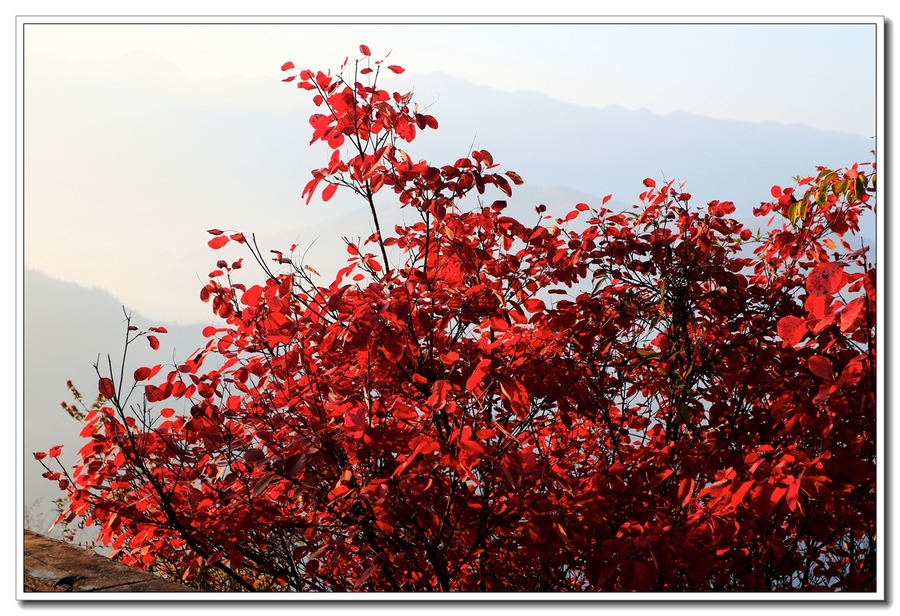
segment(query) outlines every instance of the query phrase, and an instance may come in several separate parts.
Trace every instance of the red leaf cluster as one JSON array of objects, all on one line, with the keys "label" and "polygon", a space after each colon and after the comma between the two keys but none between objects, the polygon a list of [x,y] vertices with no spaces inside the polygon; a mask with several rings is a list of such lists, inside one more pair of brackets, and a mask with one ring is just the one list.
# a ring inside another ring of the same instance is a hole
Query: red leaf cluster
[{"label": "red leaf cluster", "polygon": [[[442,166],[413,158],[397,146],[438,121],[417,111],[409,94],[390,93],[356,79],[369,64],[370,49],[360,46],[364,58],[334,75],[304,69],[294,76],[325,112],[312,116],[313,140],[327,142],[333,154],[302,191],[307,202],[323,180],[325,201],[342,185],[370,204],[376,232],[365,242],[348,245],[348,266],[327,286],[313,283],[306,268],[273,250],[282,271],[249,288],[213,277],[200,294],[225,325],[203,329],[207,344],[178,366],[136,369],[146,403],[136,410],[106,376],[98,387],[110,404],[86,417],[85,444],[68,486],[68,515],[84,516],[121,561],[209,589],[258,590],[493,591],[700,591],[871,590],[875,582],[875,270],[862,251],[836,250],[874,201],[875,173],[823,170],[792,188],[775,187],[758,215],[778,214],[784,223],[757,239],[735,218],[728,200],[694,208],[680,188],[648,178],[633,214],[580,203],[563,217],[528,225],[504,214],[505,200],[463,209],[464,197],[496,189],[510,197],[519,175],[500,172],[486,149]],[[387,233],[380,227],[371,196],[385,187],[417,221]],[[211,230],[213,249],[244,237]]]}]

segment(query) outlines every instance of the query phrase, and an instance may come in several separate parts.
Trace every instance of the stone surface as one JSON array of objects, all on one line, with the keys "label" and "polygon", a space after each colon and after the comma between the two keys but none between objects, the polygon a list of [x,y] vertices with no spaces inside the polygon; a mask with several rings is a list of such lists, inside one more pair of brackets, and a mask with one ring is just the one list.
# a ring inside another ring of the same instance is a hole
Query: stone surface
[{"label": "stone surface", "polygon": [[84,593],[97,592],[145,592],[156,593],[195,592],[193,589],[146,572],[134,569],[111,560],[57,540],[51,539],[26,530],[24,542],[24,578],[25,592],[47,593],[64,592]]}]

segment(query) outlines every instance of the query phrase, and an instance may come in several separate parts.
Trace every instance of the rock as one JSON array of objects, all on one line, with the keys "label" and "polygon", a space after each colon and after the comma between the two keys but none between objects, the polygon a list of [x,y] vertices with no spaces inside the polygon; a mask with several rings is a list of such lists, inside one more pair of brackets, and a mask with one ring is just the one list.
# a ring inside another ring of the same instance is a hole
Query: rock
[{"label": "rock", "polygon": [[87,593],[92,592],[153,592],[157,593],[196,592],[194,589],[143,571],[137,570],[99,555],[93,554],[75,546],[39,535],[26,529],[24,543],[24,591],[37,593],[62,592]]}]

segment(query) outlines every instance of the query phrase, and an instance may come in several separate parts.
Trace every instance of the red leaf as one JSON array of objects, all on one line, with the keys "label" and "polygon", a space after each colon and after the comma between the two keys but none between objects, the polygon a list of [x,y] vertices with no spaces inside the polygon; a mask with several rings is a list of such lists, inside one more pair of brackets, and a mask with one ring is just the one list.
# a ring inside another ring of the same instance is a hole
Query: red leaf
[{"label": "red leaf", "polygon": [[866,298],[862,297],[858,297],[845,306],[841,313],[840,322],[840,328],[842,332],[847,332],[854,326],[861,312],[865,305]]},{"label": "red leaf", "polygon": [[483,456],[486,452],[485,448],[478,442],[465,439],[467,440],[460,440],[459,444],[460,448],[470,454],[478,456]]},{"label": "red leaf", "polygon": [[415,457],[424,449],[429,445],[426,440],[421,440],[416,447],[397,468],[393,471],[392,476],[393,477],[399,476],[412,462]]},{"label": "red leaf", "polygon": [[651,488],[655,488],[662,483],[669,477],[674,473],[673,469],[667,469],[660,472],[655,475],[650,479],[649,484]]},{"label": "red leaf", "polygon": [[138,367],[134,372],[134,381],[141,381],[146,380],[150,378],[151,370],[146,367]]},{"label": "red leaf", "polygon": [[365,570],[354,583],[353,586],[354,589],[361,587],[373,574],[381,568],[382,563],[376,563]]},{"label": "red leaf", "polygon": [[360,51],[362,55],[366,56],[370,56],[371,54],[370,49],[367,45],[361,44],[359,48]]},{"label": "red leaf", "polygon": [[115,397],[115,389],[113,383],[109,378],[104,377],[99,380],[99,384],[98,388],[100,395],[109,400]]},{"label": "red leaf", "polygon": [[306,454],[298,454],[289,457],[285,462],[284,471],[287,476],[294,476],[302,470],[306,463],[308,458]]},{"label": "red leaf", "polygon": [[145,385],[145,397],[148,402],[157,402],[162,400],[167,397],[164,391],[157,387],[153,385]]},{"label": "red leaf", "polygon": [[826,315],[826,308],[827,298],[823,295],[810,295],[804,303],[804,307],[811,316],[820,320],[825,319]]},{"label": "red leaf", "polygon": [[209,247],[213,249],[218,249],[222,247],[229,242],[229,237],[222,235],[214,238],[208,242]]},{"label": "red leaf", "polygon": [[575,209],[579,211],[586,211],[590,209],[589,205],[585,203],[578,203],[575,205]]},{"label": "red leaf", "polygon": [[207,232],[213,235],[218,236],[223,234],[223,231],[222,231],[218,229],[211,229],[207,231]]},{"label": "red leaf", "polygon": [[505,194],[508,196],[512,196],[512,191],[511,187],[508,182],[505,178],[499,175],[494,175],[493,180],[494,184]]},{"label": "red leaf", "polygon": [[263,289],[260,285],[255,285],[244,292],[241,297],[241,302],[243,305],[250,306],[257,304],[262,296]]},{"label": "red leaf", "polygon": [[263,475],[256,483],[251,493],[251,498],[256,498],[260,496],[265,489],[277,476],[274,472],[270,472]]},{"label": "red leaf", "polygon": [[160,414],[163,418],[171,418],[175,413],[174,409],[170,408],[165,408],[161,409]]},{"label": "red leaf", "polygon": [[801,479],[797,478],[792,478],[791,482],[787,488],[786,499],[789,508],[792,512],[796,509],[800,486],[801,486]]},{"label": "red leaf", "polygon": [[695,482],[693,478],[685,478],[679,483],[678,499],[682,506],[687,506],[692,497],[695,486]]},{"label": "red leaf", "polygon": [[779,320],[777,328],[778,334],[784,342],[782,346],[794,346],[800,342],[808,330],[807,325],[805,320],[799,317],[791,316],[786,316]]},{"label": "red leaf", "polygon": [[808,358],[807,363],[808,367],[813,374],[827,380],[832,380],[833,372],[832,362],[826,357],[816,355]]},{"label": "red leaf", "polygon": [[530,410],[530,398],[527,391],[521,383],[514,379],[505,379],[500,382],[501,392],[509,401],[512,410],[518,418],[523,419],[527,417]]},{"label": "red leaf", "polygon": [[394,337],[387,337],[382,344],[381,349],[387,359],[392,362],[395,363],[401,360],[403,356],[404,348],[400,342]]},{"label": "red leaf", "polygon": [[427,404],[437,410],[441,410],[446,406],[447,400],[447,395],[450,390],[450,384],[444,380],[437,380],[432,387],[432,394],[427,401]]},{"label": "red leaf", "polygon": [[55,458],[59,456],[63,447],[63,445],[58,445],[51,448],[50,449],[48,453],[48,457]]},{"label": "red leaf", "polygon": [[731,214],[736,210],[734,203],[730,201],[721,201],[723,202],[713,201],[707,206],[710,213],[717,217],[722,217],[729,214]]},{"label": "red leaf", "polygon": [[390,65],[386,67],[393,72],[397,74],[401,74],[406,70],[402,67],[397,65]]},{"label": "red leaf", "polygon": [[327,202],[333,196],[337,189],[337,184],[328,184],[322,193],[322,198],[323,202]]},{"label": "red leaf", "polygon": [[36,452],[34,453],[33,454],[34,458],[39,461],[47,457],[47,453],[43,452]]},{"label": "red leaf", "polygon": [[218,330],[215,327],[209,326],[203,328],[202,333],[203,336],[208,338],[209,337],[215,336]]},{"label": "red leaf", "polygon": [[785,494],[787,489],[783,487],[774,488],[770,497],[770,501],[772,505],[776,505]]},{"label": "red leaf", "polygon": [[245,453],[243,457],[246,462],[253,465],[265,461],[265,456],[264,452],[260,449],[256,448],[249,448]]},{"label": "red leaf", "polygon": [[152,335],[148,335],[147,338],[151,348],[154,350],[158,350],[160,345],[159,341],[156,337]]},{"label": "red leaf", "polygon": [[837,263],[822,263],[811,272],[807,280],[806,287],[810,294],[815,295],[828,295],[836,292],[841,289],[843,278],[843,264]]},{"label": "red leaf", "polygon": [[290,70],[295,68],[295,66],[292,61],[288,61],[281,66],[281,70],[284,71]]},{"label": "red leaf", "polygon": [[322,178],[320,177],[313,177],[306,185],[302,191],[301,198],[306,197],[305,201],[308,206],[314,194],[316,188]]},{"label": "red leaf", "polygon": [[332,490],[328,493],[327,497],[329,500],[333,500],[349,492],[350,488],[347,486],[342,484],[337,486]]},{"label": "red leaf", "polygon": [[444,364],[449,366],[458,361],[460,357],[459,353],[452,351],[448,351],[440,355],[440,359]]},{"label": "red leaf", "polygon": [[876,302],[876,272],[874,269],[869,269],[863,278],[864,288],[870,302]]},{"label": "red leaf", "polygon": [[656,184],[655,181],[651,178],[648,177],[643,180],[643,184],[648,187],[653,188],[657,185]]},{"label": "red leaf", "polygon": [[782,190],[779,186],[775,185],[771,187],[770,194],[771,194],[773,198],[777,199],[781,197],[782,195]]},{"label": "red leaf", "polygon": [[519,186],[524,183],[520,175],[513,171],[508,171],[504,174],[511,179],[515,185]]},{"label": "red leaf", "polygon": [[538,312],[542,312],[546,310],[545,303],[540,299],[536,298],[532,298],[527,300],[523,303],[523,307],[530,312],[534,313]]},{"label": "red leaf", "polygon": [[487,373],[491,364],[491,359],[482,359],[473,371],[466,383],[467,390],[472,391],[479,385],[484,377]]},{"label": "red leaf", "polygon": [[754,481],[750,480],[742,483],[740,488],[735,492],[732,498],[731,505],[732,507],[736,507],[740,504],[747,493],[754,483]]},{"label": "red leaf", "polygon": [[344,417],[344,424],[348,432],[352,438],[360,438],[369,424],[367,416],[366,409],[362,407],[353,407],[345,412]]}]

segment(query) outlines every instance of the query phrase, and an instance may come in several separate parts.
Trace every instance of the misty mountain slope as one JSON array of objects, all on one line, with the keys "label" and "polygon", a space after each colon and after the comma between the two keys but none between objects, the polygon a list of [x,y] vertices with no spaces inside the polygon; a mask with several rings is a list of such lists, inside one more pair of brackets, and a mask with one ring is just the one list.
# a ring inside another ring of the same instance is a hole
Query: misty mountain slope
[{"label": "misty mountain slope", "polygon": [[857,161],[870,160],[874,140],[851,134],[823,131],[800,125],[760,124],[702,117],[679,111],[661,117],[645,109],[632,111],[616,106],[586,108],[556,100],[544,94],[524,91],[505,93],[440,73],[407,77],[399,84],[414,91],[418,101],[442,123],[433,137],[426,130],[422,143],[440,142],[438,149],[445,157],[460,156],[471,143],[489,150],[500,164],[518,171],[526,182],[541,186],[562,186],[596,195],[612,194],[618,201],[632,201],[642,189],[641,182],[646,176],[687,181],[686,189],[704,203],[712,199],[731,200],[741,207],[752,207],[768,197],[768,188],[775,183],[788,184],[793,176],[813,173],[816,165],[847,166]]}]

